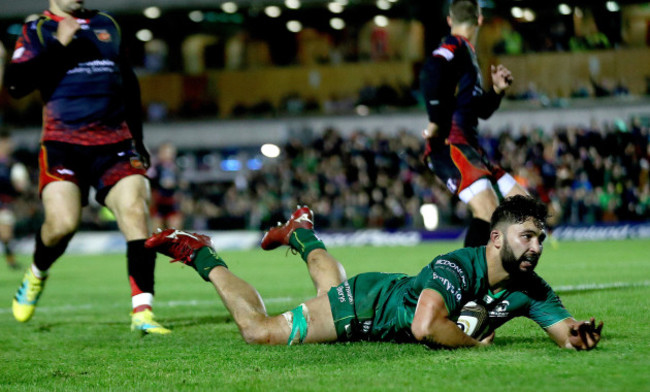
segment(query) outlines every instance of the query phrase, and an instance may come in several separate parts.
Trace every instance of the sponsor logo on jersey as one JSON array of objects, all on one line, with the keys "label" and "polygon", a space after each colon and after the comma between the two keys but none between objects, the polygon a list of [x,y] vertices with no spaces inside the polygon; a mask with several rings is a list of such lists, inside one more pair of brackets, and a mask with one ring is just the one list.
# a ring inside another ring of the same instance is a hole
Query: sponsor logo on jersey
[{"label": "sponsor logo on jersey", "polygon": [[496,304],[496,305],[493,309],[489,311],[489,316],[492,317],[499,317],[501,318],[508,317],[509,313],[507,310],[508,306],[509,308],[510,303],[508,300],[504,300],[500,302]]},{"label": "sponsor logo on jersey", "polygon": [[445,266],[450,268],[455,271],[461,280],[463,286],[467,286],[466,280],[465,271],[461,268],[455,263],[448,260],[442,259],[436,261],[435,265]]},{"label": "sponsor logo on jersey", "polygon": [[110,42],[112,39],[111,35],[107,30],[103,29],[95,29],[94,32],[98,39],[103,42]]},{"label": "sponsor logo on jersey", "polygon": [[75,173],[74,171],[67,169],[63,168],[65,169],[58,169],[56,170],[59,174],[64,175],[74,175]]},{"label": "sponsor logo on jersey", "polygon": [[354,304],[354,299],[352,295],[350,286],[348,281],[345,281],[342,286],[338,286],[336,289],[339,302],[342,303],[348,302],[350,305]]},{"label": "sponsor logo on jersey", "polygon": [[442,284],[444,289],[450,293],[457,301],[461,301],[462,299],[462,295],[461,291],[452,284],[448,279],[443,277],[439,275],[435,272],[433,272],[432,277],[435,280],[439,280]]},{"label": "sponsor logo on jersey", "polygon": [[131,157],[130,159],[130,163],[133,168],[138,169],[144,169],[144,163],[137,157]]}]

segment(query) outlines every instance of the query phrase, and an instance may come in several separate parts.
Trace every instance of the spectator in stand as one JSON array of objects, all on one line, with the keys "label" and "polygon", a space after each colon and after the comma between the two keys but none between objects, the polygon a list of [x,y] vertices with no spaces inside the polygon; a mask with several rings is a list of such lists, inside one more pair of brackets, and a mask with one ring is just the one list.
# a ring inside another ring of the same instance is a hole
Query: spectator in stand
[{"label": "spectator in stand", "polygon": [[181,196],[180,192],[181,182],[181,173],[176,163],[176,159],[177,151],[175,145],[170,142],[164,142],[158,148],[156,159],[146,174],[149,176],[152,190],[152,198],[151,211],[153,228],[179,228],[183,227],[183,216],[180,209]]}]

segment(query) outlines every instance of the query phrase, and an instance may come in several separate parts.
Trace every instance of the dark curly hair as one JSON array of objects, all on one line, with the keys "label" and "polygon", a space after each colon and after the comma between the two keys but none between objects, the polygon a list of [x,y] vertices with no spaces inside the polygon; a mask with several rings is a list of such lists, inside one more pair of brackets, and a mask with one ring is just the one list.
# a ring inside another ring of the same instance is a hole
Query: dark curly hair
[{"label": "dark curly hair", "polygon": [[527,196],[517,195],[504,199],[493,213],[491,219],[491,229],[494,229],[498,224],[503,223],[513,224],[518,223],[522,223],[531,218],[535,219],[535,224],[541,228],[546,227],[546,221],[549,216],[547,206],[535,198]]}]

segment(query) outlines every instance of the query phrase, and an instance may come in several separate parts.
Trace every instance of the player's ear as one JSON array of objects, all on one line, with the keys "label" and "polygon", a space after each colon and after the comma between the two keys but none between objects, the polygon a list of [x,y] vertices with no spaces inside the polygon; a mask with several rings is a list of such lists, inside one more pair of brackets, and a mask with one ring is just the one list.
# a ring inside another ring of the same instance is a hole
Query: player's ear
[{"label": "player's ear", "polygon": [[481,13],[478,17],[478,26],[482,26],[484,19],[483,15]]},{"label": "player's ear", "polygon": [[447,22],[450,27],[452,26],[452,20],[451,16],[447,16],[446,18]]},{"label": "player's ear", "polygon": [[495,229],[491,231],[490,235],[490,239],[494,244],[495,248],[500,249],[503,243],[503,234],[500,230],[496,229]]}]

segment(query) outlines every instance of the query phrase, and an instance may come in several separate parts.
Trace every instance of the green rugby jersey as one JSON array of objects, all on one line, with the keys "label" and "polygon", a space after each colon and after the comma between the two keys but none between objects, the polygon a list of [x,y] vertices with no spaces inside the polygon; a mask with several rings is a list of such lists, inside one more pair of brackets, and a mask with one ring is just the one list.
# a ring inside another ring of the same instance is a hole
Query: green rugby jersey
[{"label": "green rugby jersey", "polygon": [[337,332],[341,340],[413,341],[411,326],[418,299],[424,289],[433,289],[443,297],[451,319],[456,320],[463,306],[471,300],[482,304],[489,310],[492,328],[496,328],[514,317],[528,317],[544,328],[548,327],[570,316],[553,290],[541,277],[534,273],[524,281],[511,284],[507,289],[495,294],[490,291],[488,281],[485,247],[460,249],[437,257],[416,275],[369,273],[358,275],[331,290],[329,296]]}]

